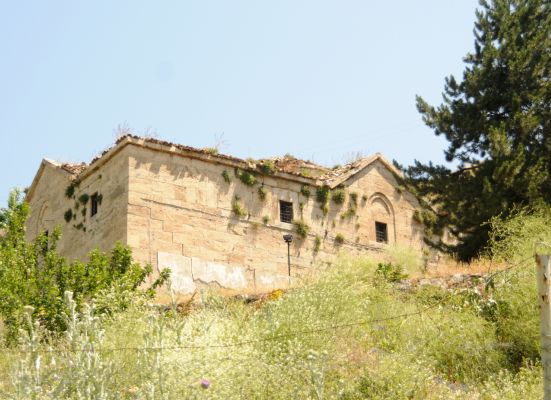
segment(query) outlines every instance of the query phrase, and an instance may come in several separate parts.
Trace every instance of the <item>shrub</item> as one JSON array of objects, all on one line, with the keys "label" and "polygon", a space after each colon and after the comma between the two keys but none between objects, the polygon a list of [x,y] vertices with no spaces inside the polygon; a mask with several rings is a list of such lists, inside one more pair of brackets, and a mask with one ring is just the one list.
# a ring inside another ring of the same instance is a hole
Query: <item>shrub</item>
[{"label": "shrub", "polygon": [[345,239],[344,235],[340,233],[337,233],[334,240],[336,245],[342,245],[344,243]]},{"label": "shrub", "polygon": [[[15,339],[23,317],[23,306],[33,306],[33,317],[39,320],[49,331],[63,331],[66,327],[66,323],[61,316],[63,312],[63,304],[60,300],[66,290],[72,291],[76,302],[79,306],[85,301],[95,298],[101,291],[116,287],[122,290],[139,291],[138,287],[153,273],[150,265],[144,267],[132,262],[131,251],[127,248],[117,243],[109,255],[96,251],[90,252],[88,263],[74,261],[70,263],[57,254],[57,243],[61,234],[57,228],[47,236],[43,233],[32,243],[26,242],[23,228],[28,215],[28,207],[16,201],[10,203],[6,235],[0,237],[0,315],[3,319],[9,340]],[[163,272],[162,277],[153,284],[155,288],[168,279],[167,272]]]},{"label": "shrub", "polygon": [[346,198],[346,195],[344,189],[340,188],[334,190],[331,197],[333,202],[340,205],[344,203]]},{"label": "shrub", "polygon": [[264,225],[268,225],[269,221],[269,217],[267,216],[263,216],[262,219],[262,221]]},{"label": "shrub", "polygon": [[308,198],[310,195],[311,194],[309,186],[303,185],[302,184],[300,191],[300,193],[304,196]]},{"label": "shrub", "polygon": [[390,282],[397,282],[407,278],[408,276],[404,271],[403,266],[390,263],[379,263],[375,272],[386,280]]}]

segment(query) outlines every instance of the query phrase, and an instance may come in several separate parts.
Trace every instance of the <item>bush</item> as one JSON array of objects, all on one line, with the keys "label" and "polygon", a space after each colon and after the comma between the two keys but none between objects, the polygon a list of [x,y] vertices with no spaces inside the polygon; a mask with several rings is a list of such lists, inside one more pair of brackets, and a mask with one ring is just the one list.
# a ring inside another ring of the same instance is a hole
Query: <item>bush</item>
[{"label": "bush", "polygon": [[379,263],[376,270],[376,273],[381,276],[386,280],[390,282],[397,282],[407,278],[409,276],[404,272],[402,265],[397,265],[390,263]]},{"label": "bush", "polygon": [[[65,330],[67,326],[62,317],[64,311],[62,298],[65,291],[72,291],[78,306],[98,296],[101,292],[115,287],[120,291],[141,292],[138,288],[152,273],[151,265],[143,267],[132,262],[131,250],[117,243],[109,256],[97,250],[90,253],[88,263],[74,261],[70,263],[58,255],[56,247],[60,236],[60,229],[56,229],[48,235],[42,234],[31,244],[25,240],[24,227],[29,211],[28,206],[22,201],[17,193],[13,193],[9,203],[5,235],[0,237],[0,316],[3,320],[8,341],[14,342],[21,324],[24,306],[31,306],[34,310],[32,316],[43,324],[46,329],[57,332]],[[168,272],[164,271],[148,292],[150,294],[168,278]]]}]

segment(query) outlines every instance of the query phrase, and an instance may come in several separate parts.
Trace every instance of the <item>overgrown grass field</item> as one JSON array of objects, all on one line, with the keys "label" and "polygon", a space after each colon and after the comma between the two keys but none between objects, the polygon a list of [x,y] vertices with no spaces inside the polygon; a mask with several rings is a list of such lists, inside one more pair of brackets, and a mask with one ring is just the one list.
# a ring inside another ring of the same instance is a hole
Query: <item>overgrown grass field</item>
[{"label": "overgrown grass field", "polygon": [[[89,301],[77,303],[70,291],[65,292],[60,318],[64,329],[56,333],[42,326],[34,308],[28,306],[22,311],[17,342],[6,342],[0,350],[0,397],[12,399],[462,399],[538,399],[542,397],[542,371],[539,355],[539,323],[533,267],[534,236],[541,242],[549,241],[551,230],[546,226],[547,212],[521,213],[506,222],[493,221],[493,240],[487,256],[512,268],[491,275],[477,288],[449,290],[426,286],[405,290],[395,281],[417,271],[421,264],[410,252],[394,251],[386,256],[390,264],[381,264],[378,258],[354,258],[344,255],[309,283],[285,292],[275,291],[261,300],[250,303],[202,292],[193,307],[161,307],[151,305],[146,295],[111,289],[102,292]],[[98,306],[120,302],[125,295],[124,307],[99,313]]]}]

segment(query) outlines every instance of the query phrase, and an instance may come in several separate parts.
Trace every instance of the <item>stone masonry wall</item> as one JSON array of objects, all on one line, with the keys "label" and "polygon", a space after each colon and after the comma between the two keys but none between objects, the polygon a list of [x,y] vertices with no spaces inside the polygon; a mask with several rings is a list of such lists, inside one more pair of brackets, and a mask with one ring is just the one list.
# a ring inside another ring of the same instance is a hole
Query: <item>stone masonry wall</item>
[{"label": "stone masonry wall", "polygon": [[[342,206],[329,201],[329,213],[325,216],[315,198],[316,187],[311,187],[309,198],[300,193],[302,184],[272,176],[257,175],[257,184],[249,188],[236,177],[233,168],[219,163],[184,157],[135,145],[125,147],[128,158],[128,218],[127,243],[133,248],[135,257],[140,262],[149,263],[158,268],[170,267],[172,271],[173,290],[182,293],[189,293],[206,286],[236,291],[263,291],[288,284],[287,263],[287,246],[282,238],[282,234],[293,233],[294,240],[291,246],[292,279],[307,275],[319,261],[332,259],[339,251],[362,252],[379,250],[385,245],[375,242],[375,221],[388,223],[389,244],[422,246],[421,228],[413,221],[413,213],[418,204],[410,195],[400,192],[392,175],[382,163],[376,162],[344,184],[348,199]],[[295,220],[303,220],[310,228],[307,237],[303,239],[296,234],[294,225],[279,221],[279,200],[293,202]],[[247,216],[238,217],[231,211],[236,195]],[[350,192],[357,192],[356,214],[346,213],[350,206]],[[267,197],[262,201],[257,191],[263,184]],[[345,239],[343,244],[336,243],[335,238],[339,233]],[[222,175],[225,169],[232,181],[227,184]],[[322,242],[316,252],[316,237]]]},{"label": "stone masonry wall", "polygon": [[[125,244],[127,240],[128,174],[128,162],[127,147],[123,149],[97,170],[84,177],[75,189],[74,198],[67,198],[65,192],[70,183],[70,174],[48,163],[43,174],[34,190],[33,196],[28,200],[31,208],[31,216],[27,224],[27,238],[32,239],[45,230],[52,232],[55,226],[60,226],[62,230],[62,236],[58,246],[60,254],[70,259],[76,259],[85,260],[89,251],[95,248],[105,251],[109,251],[117,240]],[[102,196],[97,215],[91,216],[91,196],[96,193]],[[69,222],[65,222],[64,213],[71,208],[73,216]],[[89,195],[86,203],[79,201],[79,197],[84,194]]]}]

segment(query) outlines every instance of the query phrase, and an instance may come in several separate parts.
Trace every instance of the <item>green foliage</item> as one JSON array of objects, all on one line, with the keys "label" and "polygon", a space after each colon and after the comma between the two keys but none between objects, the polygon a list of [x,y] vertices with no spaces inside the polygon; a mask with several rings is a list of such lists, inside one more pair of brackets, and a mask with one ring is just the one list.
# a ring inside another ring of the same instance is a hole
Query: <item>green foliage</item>
[{"label": "green foliage", "polygon": [[232,211],[235,216],[239,218],[247,217],[248,213],[248,212],[241,202],[241,201],[240,197],[236,195],[233,200],[232,205]]},{"label": "green foliage", "polygon": [[257,167],[263,175],[271,175],[275,173],[276,172],[276,168],[275,164],[273,160],[263,160],[263,161],[257,164]]},{"label": "green foliage", "polygon": [[343,234],[339,233],[338,232],[335,236],[335,237],[334,241],[336,245],[341,245],[345,242],[345,238]]},{"label": "green foliage", "polygon": [[74,197],[76,188],[80,185],[80,181],[76,180],[73,180],[67,187],[65,191],[65,196],[68,198],[72,198]]},{"label": "green foliage", "polygon": [[88,202],[90,196],[88,194],[84,193],[85,194],[80,195],[78,199],[80,203],[84,205],[85,204]]},{"label": "green foliage", "polygon": [[254,186],[256,183],[256,178],[251,172],[238,169],[236,169],[236,175],[239,180],[243,183],[248,186]]},{"label": "green foliage", "polygon": [[378,263],[377,270],[376,268],[376,273],[382,277],[389,282],[397,282],[406,279],[408,276],[404,271],[403,267],[399,264],[385,263]]},{"label": "green foliage", "polygon": [[258,194],[261,201],[263,201],[265,200],[267,195],[267,191],[265,187],[263,185],[258,188]]},{"label": "green foliage", "polygon": [[67,209],[64,214],[64,218],[67,223],[70,222],[73,217],[73,210],[71,209]]},{"label": "green foliage", "polygon": [[349,208],[348,210],[341,214],[341,219],[349,219],[356,215],[356,209],[354,208]]},{"label": "green foliage", "polygon": [[330,189],[328,186],[324,185],[325,186],[318,187],[316,190],[316,200],[319,204],[322,211],[324,215],[327,215],[329,208],[328,206],[330,193]]},{"label": "green foliage", "polygon": [[265,216],[262,217],[262,221],[264,225],[268,225],[269,221],[269,217],[265,215]]},{"label": "green foliage", "polygon": [[65,290],[73,291],[75,300],[79,306],[85,301],[95,298],[103,291],[115,288],[120,291],[137,292],[139,287],[152,272],[151,266],[142,267],[132,262],[130,249],[117,244],[109,255],[96,251],[89,254],[89,262],[85,264],[78,261],[69,262],[57,254],[57,243],[61,233],[57,228],[47,236],[43,234],[30,244],[25,239],[24,227],[28,214],[28,206],[20,199],[16,193],[12,193],[7,213],[6,234],[0,237],[0,314],[7,332],[7,339],[14,341],[22,322],[24,306],[33,306],[33,318],[38,319],[49,331],[60,331],[66,329],[66,322],[62,319],[63,307],[62,297]]},{"label": "green foliage", "polygon": [[319,251],[321,247],[321,237],[318,235],[316,235],[314,241],[314,246],[313,250],[316,255]]},{"label": "green foliage", "polygon": [[230,182],[231,184],[231,179],[227,170],[223,170],[221,174],[225,182],[229,184]]},{"label": "green foliage", "polygon": [[432,232],[438,232],[448,226],[456,244],[448,245],[438,240],[431,244],[436,247],[457,254],[461,259],[466,260],[479,255],[488,242],[490,226],[485,222],[496,216],[506,217],[514,205],[532,205],[551,202],[551,154],[548,136],[551,118],[549,74],[551,39],[551,8],[546,0],[496,0],[491,2],[482,1],[475,25],[475,50],[464,58],[467,65],[460,82],[453,75],[446,79],[443,104],[435,108],[418,96],[417,106],[426,124],[433,129],[436,135],[444,135],[450,144],[445,153],[447,162],[454,162],[454,171],[442,165],[416,163],[405,170],[406,182],[419,198],[429,199],[434,208],[442,211],[432,224]]},{"label": "green foliage", "polygon": [[344,189],[342,188],[336,188],[332,193],[331,198],[334,203],[339,205],[344,204],[344,203],[346,199],[346,194]]},{"label": "green foliage", "polygon": [[301,194],[307,198],[311,195],[310,187],[306,185],[302,185],[300,191]]},{"label": "green foliage", "polygon": [[[18,355],[0,351],[0,385],[7,398],[52,400],[60,398],[183,399],[201,398],[218,399],[384,399],[484,399],[529,400],[542,398],[542,367],[538,364],[526,364],[517,371],[508,370],[501,351],[508,344],[499,342],[492,324],[468,309],[462,309],[455,293],[445,291],[440,295],[427,295],[422,302],[416,293],[408,294],[376,276],[376,260],[343,257],[338,260],[308,285],[285,292],[278,289],[250,307],[240,300],[224,298],[204,291],[201,295],[201,306],[179,315],[176,305],[168,312],[136,302],[124,311],[105,318],[97,318],[98,303],[84,304],[79,308],[70,293],[66,294],[60,318],[67,322],[67,334],[45,341],[49,334],[42,326],[27,319],[19,338]],[[209,380],[208,389],[201,385],[202,380]]]},{"label": "green foliage", "polygon": [[310,229],[309,225],[305,222],[301,220],[296,220],[292,222],[295,228],[295,231],[300,238],[306,238]]}]

